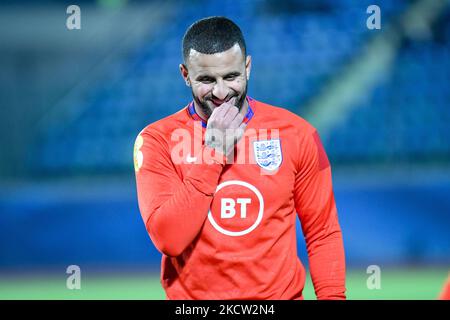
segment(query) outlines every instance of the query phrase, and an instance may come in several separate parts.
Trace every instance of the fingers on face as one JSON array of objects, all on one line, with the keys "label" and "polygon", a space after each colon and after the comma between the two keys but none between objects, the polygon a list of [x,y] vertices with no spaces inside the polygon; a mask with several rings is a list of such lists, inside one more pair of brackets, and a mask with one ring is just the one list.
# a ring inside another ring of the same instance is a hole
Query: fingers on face
[{"label": "fingers on face", "polygon": [[208,122],[212,122],[221,125],[225,128],[230,128],[237,129],[242,122],[244,117],[239,113],[239,108],[234,105],[236,101],[236,97],[234,97],[227,102],[222,104],[221,106],[214,109],[208,121]]},{"label": "fingers on face", "polygon": [[208,122],[215,121],[216,119],[218,120],[222,118],[223,116],[224,111],[227,111],[223,109],[222,106],[220,107],[214,108],[214,109],[211,115],[208,120]]},{"label": "fingers on face", "polygon": [[213,121],[221,126],[228,127],[228,125],[235,117],[239,112],[238,108],[230,104],[226,103],[225,103],[221,105],[221,106],[214,109],[209,121]]},{"label": "fingers on face", "polygon": [[223,116],[223,122],[226,124],[230,124],[233,120],[239,113],[239,109],[236,107],[230,104],[229,104],[226,112]]}]

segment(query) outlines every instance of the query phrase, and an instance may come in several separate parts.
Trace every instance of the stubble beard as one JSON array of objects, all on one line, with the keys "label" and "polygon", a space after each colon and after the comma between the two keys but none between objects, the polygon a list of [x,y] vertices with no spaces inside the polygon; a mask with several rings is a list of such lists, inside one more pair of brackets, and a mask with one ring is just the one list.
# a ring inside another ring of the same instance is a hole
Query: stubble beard
[{"label": "stubble beard", "polygon": [[[206,121],[210,117],[213,111],[208,105],[206,101],[201,101],[198,97],[194,95],[193,91],[191,91],[194,100],[197,106],[201,109],[202,113],[206,116]],[[245,89],[241,96],[239,96],[239,99],[235,102],[235,106],[241,111],[247,95],[248,82],[246,82]],[[233,96],[229,98],[231,99],[235,96]]]}]

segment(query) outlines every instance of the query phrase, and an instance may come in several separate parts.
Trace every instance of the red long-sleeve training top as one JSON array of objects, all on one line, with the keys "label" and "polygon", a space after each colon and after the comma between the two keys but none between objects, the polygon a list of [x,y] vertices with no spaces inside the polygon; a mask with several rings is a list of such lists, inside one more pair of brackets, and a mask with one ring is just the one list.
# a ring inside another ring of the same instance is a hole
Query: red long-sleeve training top
[{"label": "red long-sleeve training top", "polygon": [[161,280],[168,299],[301,299],[305,281],[305,270],[297,255],[295,221],[299,217],[307,246],[311,276],[318,299],[345,299],[345,262],[343,242],[333,193],[330,165],[316,130],[302,118],[284,109],[274,107],[247,97],[249,105],[244,122],[248,122],[244,137],[237,144],[233,163],[224,163],[224,159],[204,144],[206,124],[196,113],[192,103],[176,113],[149,125],[137,136],[134,155],[139,207],[148,233],[155,246],[163,254]]}]

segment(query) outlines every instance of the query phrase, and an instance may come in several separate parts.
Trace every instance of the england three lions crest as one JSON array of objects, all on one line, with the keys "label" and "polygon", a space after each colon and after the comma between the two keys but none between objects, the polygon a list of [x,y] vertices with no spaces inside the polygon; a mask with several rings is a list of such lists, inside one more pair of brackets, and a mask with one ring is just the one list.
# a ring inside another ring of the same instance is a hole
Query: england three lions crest
[{"label": "england three lions crest", "polygon": [[273,140],[268,140],[254,141],[253,144],[255,159],[258,165],[264,169],[270,171],[277,169],[281,165],[282,161],[282,151],[281,146],[280,139],[271,139]]}]

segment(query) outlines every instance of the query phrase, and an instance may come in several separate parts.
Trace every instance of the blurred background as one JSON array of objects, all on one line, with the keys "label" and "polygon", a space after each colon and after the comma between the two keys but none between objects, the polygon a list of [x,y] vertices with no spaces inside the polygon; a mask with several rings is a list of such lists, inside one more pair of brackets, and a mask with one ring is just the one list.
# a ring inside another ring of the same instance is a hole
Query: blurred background
[{"label": "blurred background", "polygon": [[[347,293],[349,299],[436,299],[450,269],[450,2],[443,0],[282,0],[141,1],[109,0],[47,1],[1,1],[0,9],[0,299],[165,299],[159,278],[161,256],[148,237],[138,209],[132,156],[135,137],[146,125],[181,109],[191,100],[191,94],[179,74],[178,66],[181,61],[181,39],[187,27],[199,18],[223,14],[235,21],[243,31],[253,63],[248,95],[264,102],[289,109],[310,121],[318,129],[333,167],[334,188],[346,251],[348,270]],[[81,10],[81,29],[68,30],[66,7],[75,3]],[[68,265],[78,265],[81,270],[81,290],[67,290]],[[380,266],[382,288],[372,291],[367,286],[367,268],[372,265]],[[367,7],[374,4],[381,9],[381,29],[369,29]],[[299,257],[307,265],[304,240],[297,224]],[[315,299],[309,276],[303,293],[307,299]]]}]

